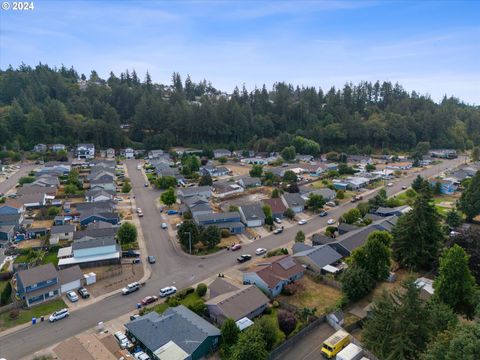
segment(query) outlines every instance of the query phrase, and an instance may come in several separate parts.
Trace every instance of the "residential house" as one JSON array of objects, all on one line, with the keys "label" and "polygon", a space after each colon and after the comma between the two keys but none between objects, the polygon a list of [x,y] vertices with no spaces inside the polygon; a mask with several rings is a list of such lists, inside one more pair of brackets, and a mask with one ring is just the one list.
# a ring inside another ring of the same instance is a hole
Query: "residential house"
[{"label": "residential house", "polygon": [[265,215],[261,206],[259,203],[250,204],[239,206],[239,214],[240,212],[242,222],[248,227],[256,227],[263,226],[265,222]]},{"label": "residential house", "polygon": [[412,168],[412,162],[408,162],[396,162],[387,164],[386,167],[387,169],[398,170],[407,170]]},{"label": "residential house", "polygon": [[283,193],[281,197],[286,207],[292,209],[295,214],[305,211],[304,210],[306,202],[301,196],[299,193]]},{"label": "residential house", "polygon": [[284,255],[266,258],[264,263],[259,263],[243,273],[243,284],[254,284],[268,294],[272,298],[278,296],[281,292],[284,286],[289,284],[301,278],[304,273],[304,269],[292,256]]},{"label": "residential house", "polygon": [[85,200],[89,202],[99,202],[106,201],[114,199],[116,192],[114,191],[106,190],[99,188],[101,189],[92,190],[88,190],[85,194]]},{"label": "residential house", "polygon": [[32,194],[24,195],[16,198],[15,201],[21,203],[24,207],[26,209],[38,208],[42,207],[46,205],[47,197],[48,196],[44,193],[36,193]]},{"label": "residential house", "polygon": [[83,284],[84,275],[79,266],[75,265],[58,271],[58,277],[60,284],[60,289],[61,293],[66,293],[73,290],[80,288]]},{"label": "residential house", "polygon": [[378,215],[383,217],[396,216],[400,216],[410,211],[411,207],[407,205],[402,205],[404,206],[392,207],[394,208],[384,207],[380,207],[374,212]]},{"label": "residential house", "polygon": [[38,177],[44,175],[48,175],[57,176],[67,175],[71,170],[71,165],[66,163],[60,162],[50,162],[46,164],[41,168],[35,170],[35,175]]},{"label": "residential house", "polygon": [[274,198],[270,199],[264,199],[262,204],[266,205],[270,206],[270,207],[272,211],[272,217],[282,219],[287,208],[282,199],[280,198]]},{"label": "residential house", "polygon": [[310,187],[300,187],[300,193],[301,195],[304,200],[308,200],[310,194],[320,195],[326,201],[331,201],[335,199],[336,197],[336,193],[335,191],[328,188],[314,189],[316,188]]},{"label": "residential house", "polygon": [[297,154],[295,158],[296,161],[305,162],[309,162],[313,161],[314,157],[311,155],[307,155]]},{"label": "residential house", "polygon": [[21,299],[25,301],[28,307],[53,299],[60,296],[62,292],[62,288],[66,291],[73,290],[75,285],[80,286],[80,282],[83,277],[83,273],[77,269],[70,270],[66,273],[56,270],[53,264],[50,263],[25,270],[20,271],[15,274],[16,278],[16,291]]},{"label": "residential house", "polygon": [[[370,183],[370,179],[363,177],[359,177],[353,176],[355,177],[349,177],[343,182],[347,184],[347,188],[351,190],[358,190],[362,188],[365,188]],[[335,187],[335,182],[334,185]]]},{"label": "residential house", "polygon": [[133,149],[131,148],[126,148],[123,152],[123,156],[127,159],[131,159],[135,158],[135,154]]},{"label": "residential house", "polygon": [[180,360],[185,359],[197,360],[205,358],[215,351],[218,348],[220,340],[220,330],[215,327],[201,317],[182,305],[175,307],[170,307],[162,314],[153,311],[125,324],[129,336],[134,337],[151,359],[160,360]]},{"label": "residential house", "polygon": [[14,237],[15,227],[14,225],[0,225],[0,248],[1,248],[5,247],[7,243],[13,241]]},{"label": "residential house", "polygon": [[201,196],[207,198],[207,199],[211,197],[212,193],[211,188],[210,186],[199,186],[195,187],[181,188],[177,189],[177,195],[181,200],[194,196]]},{"label": "residential house", "polygon": [[364,155],[348,155],[347,160],[348,163],[361,164],[365,165],[369,164],[373,164],[373,160],[370,156]]},{"label": "residential house", "polygon": [[217,149],[213,150],[215,160],[221,157],[231,157],[231,151],[230,151],[226,149]]},{"label": "residential house", "polygon": [[309,164],[304,164],[303,167],[308,173],[311,176],[317,177],[319,176],[326,171],[327,171],[327,165],[323,163],[307,163]]},{"label": "residential house", "polygon": [[227,229],[233,234],[239,234],[243,232],[245,226],[241,222],[241,217],[239,212],[226,212],[222,213],[214,213],[197,215],[193,217],[193,218],[198,225],[208,226],[209,225],[214,225],[222,229]]},{"label": "residential house", "polygon": [[92,209],[94,210],[85,211],[81,214],[79,219],[81,226],[85,226],[93,222],[104,221],[102,222],[107,222],[114,225],[118,224],[119,220],[119,218],[118,214],[111,212],[98,212],[97,209]]},{"label": "residential house", "polygon": [[267,157],[251,157],[240,159],[241,163],[248,164],[266,165],[270,164],[274,162],[278,159],[278,156],[271,156]]},{"label": "residential house", "polygon": [[432,187],[436,186],[436,182],[440,184],[441,193],[446,195],[450,195],[454,193],[458,190],[458,183],[456,179],[430,179],[429,182]]},{"label": "residential house", "polygon": [[101,201],[93,203],[88,202],[80,203],[73,204],[76,210],[73,212],[78,213],[82,213],[93,209],[97,209],[97,211],[101,211],[112,212],[114,211],[116,207],[116,203],[114,201],[110,200],[108,201]]},{"label": "residential house", "polygon": [[33,152],[40,153],[45,153],[48,149],[47,145],[43,144],[36,144],[33,149]]},{"label": "residential house", "polygon": [[119,227],[106,222],[93,222],[88,224],[86,230],[74,231],[74,240],[78,240],[84,238],[84,237],[91,238],[115,237]]},{"label": "residential house", "polygon": [[60,186],[60,182],[58,178],[58,176],[54,175],[45,174],[40,176],[39,176],[36,180],[29,184],[24,184],[28,186],[33,186],[37,185],[38,186],[49,187],[53,187],[57,188]]},{"label": "residential house", "polygon": [[19,230],[20,230],[24,219],[23,214],[24,213],[16,213],[14,214],[0,214],[0,226],[8,226],[6,227],[14,226],[14,230],[18,231]]},{"label": "residential house", "polygon": [[148,158],[150,159],[154,159],[162,157],[164,155],[164,151],[162,150],[152,150],[148,152]]},{"label": "residential house", "polygon": [[207,165],[200,167],[200,173],[203,175],[209,175],[212,177],[227,176],[230,172],[229,168],[224,167],[219,167],[212,165],[208,165],[207,163]]},{"label": "residential house", "polygon": [[10,200],[10,199],[5,202],[7,203],[0,204],[0,215],[7,214],[23,214],[25,211],[23,204],[15,200]]},{"label": "residential house", "polygon": [[226,319],[230,318],[236,321],[245,318],[252,319],[262,314],[265,310],[269,301],[268,297],[264,295],[260,289],[253,285],[241,286],[237,286],[232,284],[223,278],[218,278],[214,281],[218,282],[221,281],[229,284],[235,289],[218,294],[214,297],[211,296],[209,300],[205,303],[208,309],[209,316],[212,321],[217,324],[222,325]]},{"label": "residential house", "polygon": [[57,195],[58,191],[59,190],[55,187],[47,187],[39,185],[31,184],[24,184],[24,185],[18,188],[17,188],[16,192],[17,196],[21,196],[35,194],[44,194],[49,197],[53,197],[53,198]]},{"label": "residential house", "polygon": [[109,148],[106,150],[106,154],[105,154],[107,159],[114,159],[116,155],[115,149],[111,148]]},{"label": "residential house", "polygon": [[73,240],[75,229],[75,225],[71,224],[64,224],[66,225],[54,226],[50,229],[50,237],[49,241],[50,245],[58,244],[59,240],[65,240],[69,241]]},{"label": "residential house", "polygon": [[51,150],[54,152],[62,151],[66,151],[66,146],[63,144],[54,144],[51,146]]},{"label": "residential house", "polygon": [[223,181],[222,182],[218,181],[219,182],[214,182],[212,187],[213,191],[213,196],[217,198],[225,198],[245,191],[244,188],[237,184],[233,182]]},{"label": "residential house", "polygon": [[335,238],[330,237],[325,235],[322,233],[318,233],[313,235],[311,241],[313,246],[315,246],[324,245],[335,241]]},{"label": "residential house", "polygon": [[114,236],[108,236],[92,238],[93,237],[85,236],[84,237],[74,240],[72,246],[59,249],[58,258],[59,258],[58,267],[63,268],[78,265],[83,268],[88,267],[92,267],[106,265],[119,264],[121,259],[121,247],[116,241]]},{"label": "residential house", "polygon": [[191,196],[193,197],[186,198],[184,201],[185,209],[181,212],[187,211],[187,210],[191,212],[192,216],[195,216],[204,214],[208,214],[212,213],[212,209],[207,199],[203,197],[197,196]]},{"label": "residential house", "polygon": [[434,281],[430,279],[424,277],[420,277],[415,280],[415,283],[416,287],[421,289],[420,292],[420,297],[425,300],[429,299],[434,293],[435,290],[433,285]]},{"label": "residential house", "polygon": [[76,150],[76,155],[78,160],[85,159],[85,160],[94,159],[95,157],[95,146],[92,144],[78,144]]},{"label": "residential house", "polygon": [[359,227],[355,225],[343,222],[338,225],[337,230],[340,236],[351,231],[358,230],[359,228]]},{"label": "residential house", "polygon": [[114,181],[112,180],[110,175],[104,175],[96,179],[90,181],[90,187],[91,189],[96,188],[100,188],[106,191],[111,191],[115,192],[116,190],[116,185]]},{"label": "residential house", "polygon": [[436,158],[453,159],[458,157],[456,150],[452,149],[434,149],[429,151],[429,153],[432,158]]},{"label": "residential house", "polygon": [[238,184],[242,186],[242,187],[246,189],[249,188],[258,187],[262,185],[261,180],[260,178],[256,178],[248,176],[244,176],[246,177],[243,177],[238,180]]},{"label": "residential house", "polygon": [[300,244],[304,246],[300,251],[295,251],[295,245],[294,248],[294,252],[293,256],[295,260],[302,264],[307,266],[309,270],[311,270],[317,273],[321,273],[329,270],[324,269],[330,265],[331,266],[337,262],[342,259],[342,255],[340,254],[331,247],[327,245],[313,246],[309,246],[304,244]]}]

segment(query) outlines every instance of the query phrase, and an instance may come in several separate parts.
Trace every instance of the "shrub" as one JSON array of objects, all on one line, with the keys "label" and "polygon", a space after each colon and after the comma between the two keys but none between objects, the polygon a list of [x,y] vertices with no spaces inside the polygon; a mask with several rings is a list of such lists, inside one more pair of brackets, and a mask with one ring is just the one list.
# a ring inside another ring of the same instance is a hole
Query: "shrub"
[{"label": "shrub", "polygon": [[267,306],[264,311],[263,314],[268,315],[272,314],[273,311],[272,308]]},{"label": "shrub", "polygon": [[207,310],[207,306],[205,304],[203,300],[199,299],[192,304],[188,306],[189,309],[199,315],[203,315],[205,314]]},{"label": "shrub", "polygon": [[280,305],[278,301],[274,300],[272,303],[272,307],[274,308],[278,308]]},{"label": "shrub", "polygon": [[221,233],[222,238],[228,238],[231,234],[229,230],[227,229],[223,229],[222,228]]},{"label": "shrub", "polygon": [[198,296],[202,297],[206,294],[207,290],[207,285],[203,283],[201,283],[197,285],[196,292]]},{"label": "shrub", "polygon": [[193,287],[189,287],[189,288],[184,289],[186,295],[187,295],[191,294],[195,292],[195,289]]},{"label": "shrub", "polygon": [[18,318],[20,314],[20,311],[17,309],[12,309],[9,313],[9,318],[13,320]]},{"label": "shrub", "polygon": [[292,283],[287,285],[282,289],[282,293],[287,296],[291,296],[296,294],[302,287],[299,283]]},{"label": "shrub", "polygon": [[292,333],[295,329],[296,327],[297,321],[294,315],[290,312],[282,310],[280,310],[277,315],[278,323],[280,330],[282,330],[287,336]]},{"label": "shrub", "polygon": [[343,199],[345,198],[345,194],[344,190],[338,190],[336,195],[337,199]]},{"label": "shrub", "polygon": [[0,296],[0,305],[4,305],[8,304],[11,296],[12,288],[10,281],[6,284],[6,285]]}]

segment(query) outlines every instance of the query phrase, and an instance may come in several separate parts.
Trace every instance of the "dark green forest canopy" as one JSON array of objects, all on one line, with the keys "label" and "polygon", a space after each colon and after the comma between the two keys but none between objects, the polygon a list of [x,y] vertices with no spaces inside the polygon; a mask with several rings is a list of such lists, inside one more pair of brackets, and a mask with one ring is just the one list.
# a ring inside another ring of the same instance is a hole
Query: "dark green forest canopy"
[{"label": "dark green forest canopy", "polygon": [[[178,73],[173,74],[171,85],[153,84],[148,72],[141,80],[135,71],[122,73],[118,78],[112,72],[107,80],[101,79],[94,70],[88,79],[80,75],[72,68],[52,68],[41,64],[33,68],[23,65],[16,69],[0,70],[0,145],[13,149],[31,149],[35,143],[61,143],[73,145],[79,142],[94,142],[97,146],[118,148],[128,145],[138,148],[167,148],[171,146],[192,146],[209,147],[222,146],[234,149],[247,147],[259,151],[279,151],[292,143],[294,137],[299,135],[317,142],[322,152],[333,150],[368,153],[374,150],[411,150],[420,142],[430,142],[430,147],[464,149],[480,143],[480,108],[468,105],[455,98],[445,98],[438,105],[428,97],[404,90],[400,85],[387,82],[347,84],[341,89],[332,88],[326,92],[312,87],[298,87],[284,83],[276,83],[270,91],[264,86],[251,92],[235,88],[231,96],[225,96],[206,81],[195,83],[188,76],[184,82]],[[127,123],[128,129],[120,128]]]}]

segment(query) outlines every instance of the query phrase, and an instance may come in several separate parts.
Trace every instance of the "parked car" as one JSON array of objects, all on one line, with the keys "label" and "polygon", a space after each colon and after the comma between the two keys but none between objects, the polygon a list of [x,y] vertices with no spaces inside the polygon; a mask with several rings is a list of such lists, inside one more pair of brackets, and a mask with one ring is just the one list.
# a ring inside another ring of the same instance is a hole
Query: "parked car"
[{"label": "parked car", "polygon": [[402,190],[406,190],[407,188],[408,187],[404,185],[403,187],[402,185]]},{"label": "parked car", "polygon": [[154,302],[158,300],[158,297],[156,296],[148,296],[146,297],[141,300],[141,304],[143,305],[147,305]]},{"label": "parked car", "polygon": [[393,185],[393,183],[389,183],[388,182],[387,187],[392,187]]},{"label": "parked car", "polygon": [[148,360],[152,359],[145,353],[146,352],[140,351],[134,354],[134,358],[137,360]]},{"label": "parked car", "polygon": [[249,254],[244,254],[242,255],[237,258],[237,262],[241,263],[251,260],[251,255]]},{"label": "parked car", "polygon": [[326,205],[330,207],[335,207],[336,206],[335,202],[332,201],[326,202],[325,206]]},{"label": "parked car", "polygon": [[307,220],[305,219],[301,219],[303,220],[298,221],[298,225],[303,225],[307,223]]},{"label": "parked car", "polygon": [[140,264],[141,262],[140,258],[136,258],[132,260],[132,264]]},{"label": "parked car", "polygon": [[57,311],[52,314],[49,318],[49,322],[54,322],[60,320],[69,316],[69,312],[67,308],[63,308],[63,309]]},{"label": "parked car", "polygon": [[115,333],[114,336],[117,341],[122,349],[127,349],[132,347],[133,345],[128,339],[125,334],[120,331],[119,331]]},{"label": "parked car", "polygon": [[122,257],[129,258],[135,257],[140,257],[140,252],[135,250],[129,250],[125,251],[122,251]]},{"label": "parked car", "polygon": [[149,263],[150,264],[154,264],[156,262],[156,258],[153,256],[148,256],[147,259]]},{"label": "parked car", "polygon": [[176,293],[177,290],[176,287],[172,286],[167,286],[169,287],[162,288],[159,293],[162,298],[173,294]]},{"label": "parked car", "polygon": [[73,291],[68,291],[66,295],[68,299],[72,302],[77,302],[79,299],[78,295]]},{"label": "parked car", "polygon": [[161,228],[163,229],[167,229],[168,226],[167,225],[164,221],[162,224],[161,222]]},{"label": "parked car", "polygon": [[320,217],[324,217],[328,215],[328,212],[326,211],[321,211],[319,214]]},{"label": "parked car", "polygon": [[267,249],[265,248],[258,248],[257,250],[256,248],[255,254],[258,255],[262,255],[266,253],[267,251]]},{"label": "parked car", "polygon": [[130,321],[132,321],[140,317],[140,315],[138,314],[134,314],[130,316]]},{"label": "parked car", "polygon": [[171,209],[173,210],[169,210],[165,213],[167,213],[167,215],[174,215],[179,213],[177,212],[179,211],[175,210]]},{"label": "parked car", "polygon": [[241,244],[234,244],[233,246],[232,244],[231,250],[234,251],[241,249],[242,245],[241,247]]},{"label": "parked car", "polygon": [[274,220],[276,223],[281,224],[282,222],[282,220],[280,218],[276,217],[275,216]]},{"label": "parked car", "polygon": [[149,187],[149,183],[146,182],[144,185],[144,187]]},{"label": "parked car", "polygon": [[135,282],[128,284],[126,287],[122,288],[122,294],[125,295],[129,294],[136,291],[140,289],[140,283],[136,282]]},{"label": "parked car", "polygon": [[327,223],[328,225],[332,225],[336,223],[336,220],[332,218],[330,219],[328,219]]},{"label": "parked car", "polygon": [[140,217],[144,216],[143,215],[142,209],[141,208],[137,208],[136,211],[137,215]]},{"label": "parked car", "polygon": [[276,235],[281,233],[283,232],[283,228],[278,228],[276,229],[275,229],[273,233]]},{"label": "parked car", "polygon": [[120,202],[123,200],[121,197],[118,197],[114,198],[115,201]]},{"label": "parked car", "polygon": [[352,203],[354,203],[358,201],[360,201],[364,198],[363,197],[362,195],[354,195],[351,200]]},{"label": "parked car", "polygon": [[90,295],[87,290],[86,288],[82,287],[80,287],[77,291],[80,296],[84,299],[86,299],[90,297]]}]

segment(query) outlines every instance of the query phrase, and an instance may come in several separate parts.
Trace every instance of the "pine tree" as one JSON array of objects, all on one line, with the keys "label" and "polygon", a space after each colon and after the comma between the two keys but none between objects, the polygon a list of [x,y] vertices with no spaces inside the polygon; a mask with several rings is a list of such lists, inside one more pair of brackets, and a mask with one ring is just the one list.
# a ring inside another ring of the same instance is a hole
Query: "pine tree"
[{"label": "pine tree", "polygon": [[467,221],[472,222],[473,218],[480,214],[480,171],[478,171],[473,178],[472,178],[468,187],[462,194],[459,203],[459,207],[466,215]]},{"label": "pine tree", "polygon": [[431,199],[431,195],[429,191],[422,191],[416,198],[411,211],[401,216],[392,230],[393,240],[392,246],[394,258],[403,266],[410,269],[430,269],[437,260],[440,247],[443,242],[443,234],[440,225],[440,218]]}]

